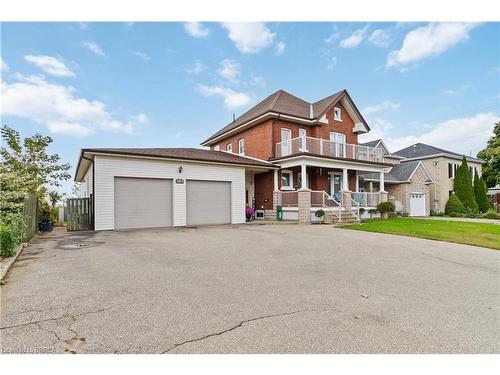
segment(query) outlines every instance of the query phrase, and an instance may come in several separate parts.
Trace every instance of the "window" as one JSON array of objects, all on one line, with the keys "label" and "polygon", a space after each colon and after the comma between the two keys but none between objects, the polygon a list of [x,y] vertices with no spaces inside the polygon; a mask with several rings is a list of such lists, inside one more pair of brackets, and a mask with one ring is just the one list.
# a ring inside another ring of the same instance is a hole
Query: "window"
[{"label": "window", "polygon": [[220,151],[220,145],[216,145],[214,148],[215,151]]},{"label": "window", "polygon": [[330,134],[331,148],[330,152],[330,156],[339,157],[346,157],[346,135],[341,133],[331,132]]},{"label": "window", "polygon": [[281,173],[281,186],[283,190],[289,190],[293,189],[293,175],[292,171],[287,170],[283,170]]},{"label": "window", "polygon": [[338,121],[342,121],[342,113],[340,108],[336,107],[334,107],[334,120]]},{"label": "window", "polygon": [[449,190],[449,196],[451,196],[454,192],[454,190]]},{"label": "window", "polygon": [[306,146],[307,138],[306,139],[307,135],[306,129],[300,128],[299,129],[300,147],[300,151],[305,152],[307,151],[307,144]]},{"label": "window", "polygon": [[450,179],[454,177],[454,164],[450,163],[448,163],[448,175]]},{"label": "window", "polygon": [[229,142],[226,146],[226,151],[228,152],[232,152],[232,144],[230,143]]},{"label": "window", "polygon": [[240,155],[244,155],[245,151],[245,146],[244,139],[240,139],[238,142],[238,152]]}]

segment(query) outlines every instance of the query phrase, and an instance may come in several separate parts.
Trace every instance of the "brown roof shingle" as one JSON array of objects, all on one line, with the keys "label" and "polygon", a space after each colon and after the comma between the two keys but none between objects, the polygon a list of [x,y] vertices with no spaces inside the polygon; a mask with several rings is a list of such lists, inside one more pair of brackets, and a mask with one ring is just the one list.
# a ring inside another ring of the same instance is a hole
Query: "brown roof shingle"
[{"label": "brown roof shingle", "polygon": [[[263,100],[246,112],[202,142],[203,144],[227,132],[232,130],[245,123],[269,112],[275,112],[279,114],[289,115],[311,120],[315,119],[322,115],[326,109],[340,98],[342,94],[347,91],[342,90],[321,100],[314,103],[310,103],[295,96],[283,90],[278,90]],[[312,107],[312,117],[311,114],[311,105]]]},{"label": "brown roof shingle", "polygon": [[205,161],[219,163],[224,163],[275,168],[274,164],[264,161],[222,151],[216,151],[204,149],[188,148],[88,148],[82,149],[82,153],[100,153],[120,155],[145,156],[172,159],[180,159],[198,161]]}]

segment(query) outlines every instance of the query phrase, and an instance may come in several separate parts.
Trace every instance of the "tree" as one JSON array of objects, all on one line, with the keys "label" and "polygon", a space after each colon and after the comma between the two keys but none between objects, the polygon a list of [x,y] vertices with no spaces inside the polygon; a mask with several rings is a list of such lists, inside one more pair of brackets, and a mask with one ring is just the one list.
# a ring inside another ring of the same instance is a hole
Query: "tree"
[{"label": "tree", "polygon": [[500,184],[500,122],[497,122],[494,126],[494,135],[488,140],[486,148],[478,153],[477,157],[486,161],[486,165],[483,165],[483,170],[482,177],[487,187],[493,187],[497,184]]},{"label": "tree", "polygon": [[41,135],[37,133],[31,137],[26,138],[21,142],[19,132],[4,124],[1,129],[2,146],[0,150],[0,155],[3,159],[2,168],[2,172],[13,173],[23,180],[23,184],[18,188],[29,192],[40,193],[40,190],[44,188],[44,185],[60,186],[60,182],[72,178],[68,172],[70,165],[61,163],[59,154],[47,154],[47,148],[53,141],[51,137]]},{"label": "tree", "polygon": [[465,213],[465,208],[461,201],[460,200],[456,195],[457,194],[452,194],[449,198],[447,203],[446,204],[445,209],[445,213],[448,215],[461,214]]},{"label": "tree", "polygon": [[479,207],[479,212],[485,213],[492,207],[488,199],[486,186],[482,177],[479,177],[476,169],[474,180],[474,193],[476,201]]},{"label": "tree", "polygon": [[478,212],[478,205],[476,202],[469,169],[465,156],[463,156],[462,163],[457,169],[455,176],[454,183],[454,191],[457,196],[460,200],[466,209],[470,210],[472,212]]},{"label": "tree", "polygon": [[60,200],[61,200],[63,196],[59,192],[55,191],[50,191],[48,194],[49,202],[50,200],[51,207],[55,207]]}]

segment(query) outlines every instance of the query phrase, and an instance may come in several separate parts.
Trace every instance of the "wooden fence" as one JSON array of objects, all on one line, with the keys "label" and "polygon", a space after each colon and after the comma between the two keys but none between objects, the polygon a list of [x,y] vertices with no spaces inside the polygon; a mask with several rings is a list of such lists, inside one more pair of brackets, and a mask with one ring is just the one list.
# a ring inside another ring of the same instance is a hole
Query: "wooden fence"
[{"label": "wooden fence", "polygon": [[37,196],[34,194],[29,194],[24,199],[23,210],[23,214],[25,222],[23,241],[28,241],[38,232],[39,210],[39,206]]},{"label": "wooden fence", "polygon": [[92,205],[91,198],[74,198],[66,200],[66,204],[67,230],[70,231],[79,231],[88,230],[92,229],[93,219]]}]

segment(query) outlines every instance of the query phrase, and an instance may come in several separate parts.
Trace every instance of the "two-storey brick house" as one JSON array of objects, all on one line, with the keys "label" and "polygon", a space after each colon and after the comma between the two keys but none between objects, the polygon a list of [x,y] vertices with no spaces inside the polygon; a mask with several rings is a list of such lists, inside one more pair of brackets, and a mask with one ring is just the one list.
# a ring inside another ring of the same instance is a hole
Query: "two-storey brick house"
[{"label": "two-storey brick house", "polygon": [[331,205],[348,206],[359,203],[363,206],[375,206],[381,199],[381,193],[369,193],[347,196],[342,192],[359,192],[359,175],[366,172],[376,173],[380,176],[381,184],[380,192],[384,192],[384,172],[390,166],[389,162],[385,162],[381,150],[358,144],[358,134],[370,132],[369,127],[347,91],[343,90],[311,104],[280,89],[266,98],[229,124],[201,143],[215,151],[223,151],[271,162],[279,166],[279,170],[262,173],[252,173],[246,175],[246,202],[248,206],[254,205],[256,209],[273,210],[276,206],[276,198],[273,206],[273,192],[280,192],[282,206],[291,206],[298,205],[297,194],[286,194],[301,189],[308,189],[313,191],[311,198],[313,206],[320,206],[319,201],[323,202],[325,196]]}]

